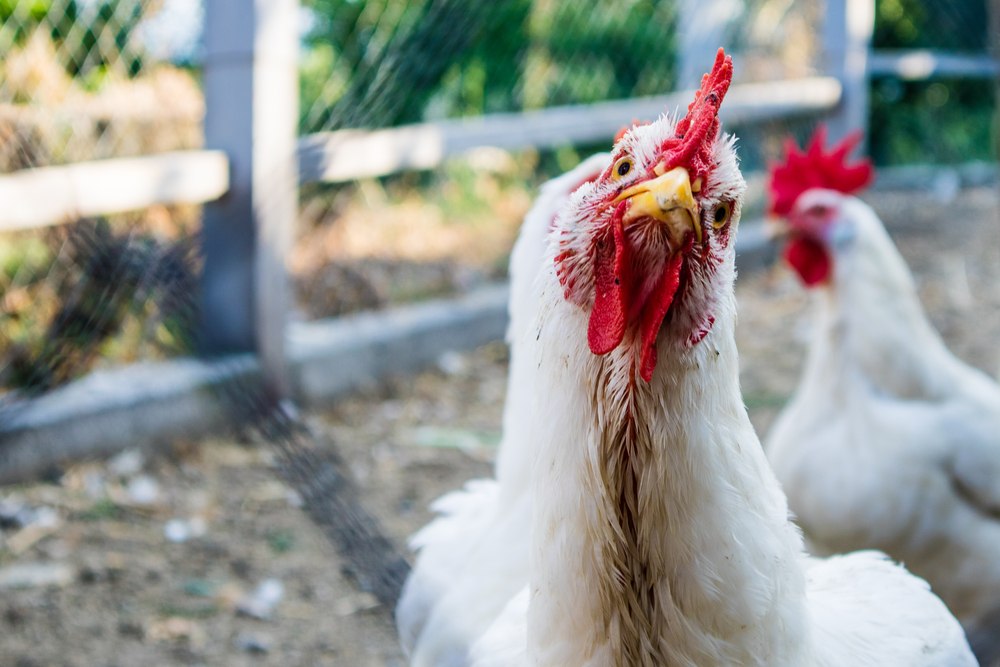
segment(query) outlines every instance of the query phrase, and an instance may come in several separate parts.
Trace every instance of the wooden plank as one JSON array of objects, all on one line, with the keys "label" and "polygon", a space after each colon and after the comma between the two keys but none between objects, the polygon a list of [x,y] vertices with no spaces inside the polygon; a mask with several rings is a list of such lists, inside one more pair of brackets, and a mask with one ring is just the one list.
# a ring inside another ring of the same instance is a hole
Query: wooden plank
[{"label": "wooden plank", "polygon": [[823,72],[836,78],[843,84],[843,97],[839,106],[827,123],[831,141],[838,140],[851,132],[861,130],[863,138],[867,136],[869,91],[868,62],[874,28],[875,14],[875,0],[826,0],[823,21]]},{"label": "wooden plank", "polygon": [[112,159],[24,170],[0,176],[0,232],[40,227],[67,222],[82,217],[116,213],[145,208],[157,204],[198,203],[213,201],[225,194],[229,186],[229,165],[225,153],[218,151],[181,151],[133,158]]},{"label": "wooden plank", "polygon": [[870,57],[869,65],[870,73],[874,76],[892,76],[905,80],[914,81],[940,77],[995,79],[1000,76],[1000,62],[988,55],[971,55],[928,50],[905,50],[901,51],[875,51]]},{"label": "wooden plank", "polygon": [[258,352],[266,379],[278,393],[288,393],[289,383],[285,369],[284,332],[290,295],[285,260],[293,239],[297,209],[296,129],[298,114],[297,72],[299,4],[297,0],[214,0],[206,4],[204,88],[206,96],[206,142],[210,147],[224,150],[232,162],[232,185],[230,195],[206,208],[202,235],[205,264],[202,286],[200,349],[208,355],[252,350]]},{"label": "wooden plank", "polygon": [[[988,17],[988,42],[987,47],[990,55],[994,58],[994,62],[1000,61],[1000,0],[989,0],[987,7]],[[1000,113],[994,113],[992,122],[993,130],[992,135],[994,139],[994,156],[1000,156]],[[994,77],[995,109],[1000,109],[1000,76]]]},{"label": "wooden plank", "polygon": [[[674,38],[678,40],[677,59],[677,87],[681,89],[697,89],[706,70],[714,61],[717,49],[723,45],[729,53],[733,25],[743,18],[746,3],[742,0],[715,0],[708,2],[701,0],[677,0],[677,27]],[[736,60],[739,54],[730,54]]]},{"label": "wooden plank", "polygon": [[[654,119],[663,113],[685,108],[693,96],[693,91],[683,91],[667,95],[545,109],[520,113],[506,113],[371,131],[347,130],[309,135],[299,141],[300,182],[343,182],[361,178],[382,176],[408,170],[431,169],[445,159],[478,147],[489,146],[512,150],[531,147],[544,148],[609,140],[618,129],[636,119]],[[841,98],[841,86],[837,80],[827,77],[815,77],[792,81],[734,85],[730,91],[721,113],[724,122],[733,125],[774,120],[831,111]]]}]

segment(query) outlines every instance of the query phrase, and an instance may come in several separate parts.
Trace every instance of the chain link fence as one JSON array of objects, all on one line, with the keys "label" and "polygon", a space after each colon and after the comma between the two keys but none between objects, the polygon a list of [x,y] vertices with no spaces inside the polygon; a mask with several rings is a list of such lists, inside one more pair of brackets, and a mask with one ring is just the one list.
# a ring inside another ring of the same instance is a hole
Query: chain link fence
[{"label": "chain link fence", "polygon": [[[304,0],[301,16],[300,133],[384,127],[663,94],[703,67],[698,54],[721,43],[736,54],[740,82],[778,80],[823,73],[822,35],[825,3],[820,0],[720,0],[684,13],[685,0],[599,0],[590,4],[562,0],[503,0],[479,3],[452,0]],[[202,146],[204,103],[199,83],[198,42],[205,0],[0,0],[0,172]],[[481,149],[432,170],[344,184],[310,184],[302,187],[298,242],[288,261],[295,278],[297,318],[317,318],[458,291],[504,275],[507,254],[538,183],[611,143],[515,152]],[[196,207],[158,207],[132,214],[29,232],[5,233],[0,256],[0,387],[13,388],[76,376],[104,360],[128,361],[187,349],[170,314],[163,314],[152,299],[151,275],[177,276],[175,270],[157,272],[148,257],[188,256],[189,274],[176,284],[197,286],[196,238],[200,217]],[[994,82],[944,79],[916,82],[881,75],[872,81],[870,149],[881,164],[993,159]],[[986,3],[979,0],[879,0],[874,48],[937,48],[981,53],[988,48]],[[111,295],[92,303],[101,311],[74,316],[102,335],[86,339],[87,354],[54,352],[53,336],[67,328],[60,313],[74,308],[71,297],[106,278]],[[761,168],[788,131],[805,136],[815,120],[738,128],[745,169]],[[96,242],[123,251],[122,266],[111,272],[86,257]],[[45,358],[78,360],[61,372],[26,373],[24,368]],[[704,37],[692,41],[691,20],[715,21]]]},{"label": "chain link fence", "polygon": [[[193,52],[193,44],[176,43],[176,31],[169,28],[181,3],[173,0],[1,0],[0,9],[0,173],[114,157],[136,156],[201,146],[204,102],[194,69],[169,61],[170,55],[181,61]],[[177,273],[197,271],[194,253],[198,214],[194,207],[160,207],[98,221],[84,220],[42,229],[5,233],[0,248],[0,389],[35,394],[79,376],[108,359],[120,364],[184,347],[178,336],[191,317],[154,298],[171,280],[189,290],[196,290],[196,277]]]},{"label": "chain link fence", "polygon": [[[660,95],[686,84],[694,86],[720,43],[738,55],[738,81],[764,81],[813,75],[820,71],[817,35],[823,7],[820,1],[721,0],[713,5],[705,43],[684,42],[682,3],[677,0],[601,0],[587,4],[562,0],[509,0],[473,4],[460,0],[369,0],[307,0],[308,19],[303,39],[300,97],[300,130],[303,134],[357,128],[377,128]],[[516,231],[540,181],[573,167],[582,157],[611,146],[611,132],[598,144],[509,153],[485,148],[447,162],[432,173],[407,174],[343,185],[311,184],[303,189],[299,242],[291,258],[303,318],[333,317],[355,309],[447,293],[503,275]],[[782,127],[741,128],[744,163],[751,169],[761,167],[767,150],[776,148]],[[685,71],[694,73],[693,81],[681,81]]]},{"label": "chain link fence", "polygon": [[164,4],[159,0],[7,0],[0,4],[0,53],[5,53],[0,79],[0,171],[110,157],[127,156],[200,146],[203,100],[192,71],[171,66],[157,59],[155,35],[158,15]]}]

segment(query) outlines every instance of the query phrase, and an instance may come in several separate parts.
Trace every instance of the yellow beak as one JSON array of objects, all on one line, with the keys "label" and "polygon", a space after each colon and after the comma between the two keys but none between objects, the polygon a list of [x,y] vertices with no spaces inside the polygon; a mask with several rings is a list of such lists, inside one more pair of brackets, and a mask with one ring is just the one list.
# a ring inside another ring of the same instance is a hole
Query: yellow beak
[{"label": "yellow beak", "polygon": [[682,167],[677,167],[652,179],[637,184],[623,191],[614,201],[619,202],[627,199],[631,202],[623,220],[625,225],[643,218],[652,218],[667,224],[672,237],[679,242],[688,231],[694,230],[697,242],[702,242],[699,206],[695,199],[688,171]]}]

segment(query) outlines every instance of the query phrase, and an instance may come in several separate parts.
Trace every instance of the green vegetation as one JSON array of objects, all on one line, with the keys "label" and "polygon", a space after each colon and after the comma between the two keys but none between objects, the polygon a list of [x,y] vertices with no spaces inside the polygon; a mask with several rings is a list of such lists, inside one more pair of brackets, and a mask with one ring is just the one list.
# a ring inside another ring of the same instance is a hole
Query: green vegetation
[{"label": "green vegetation", "polygon": [[388,126],[435,117],[454,117],[668,92],[674,80],[673,0],[601,0],[585,3],[519,0],[472,3],[462,0],[369,0],[305,0],[318,19],[307,40],[310,49],[302,72],[303,130]]},{"label": "green vegetation", "polygon": [[107,498],[102,498],[89,508],[78,513],[75,517],[79,520],[89,522],[118,519],[122,514],[122,510],[111,500]]},{"label": "green vegetation", "polygon": [[13,44],[21,45],[36,30],[47,30],[63,56],[61,60],[68,74],[79,79],[89,88],[97,87],[111,67],[133,76],[137,75],[143,66],[142,54],[137,50],[137,41],[131,38],[144,15],[144,0],[104,0],[82,3],[77,0],[0,0],[0,50],[5,51]]},{"label": "green vegetation", "polygon": [[[870,151],[877,164],[952,163],[997,159],[996,112],[997,87],[992,80],[939,79],[923,82],[905,82],[890,78],[873,80],[870,117]],[[986,2],[982,0],[876,0],[876,23],[873,42],[875,49],[905,49],[920,48],[979,54],[984,53],[988,46]]]},{"label": "green vegetation", "polygon": [[266,537],[269,546],[275,554],[282,554],[291,551],[295,546],[296,540],[294,535],[290,530],[284,529],[275,529],[267,532]]}]

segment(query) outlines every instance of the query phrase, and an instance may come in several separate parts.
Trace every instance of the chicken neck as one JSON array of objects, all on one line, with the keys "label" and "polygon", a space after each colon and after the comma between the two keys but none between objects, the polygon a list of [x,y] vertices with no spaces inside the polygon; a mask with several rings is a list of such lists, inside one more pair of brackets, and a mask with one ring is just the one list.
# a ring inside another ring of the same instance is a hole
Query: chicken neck
[{"label": "chicken neck", "polygon": [[804,392],[813,387],[827,396],[830,391],[842,393],[845,401],[874,392],[909,400],[930,400],[947,395],[961,374],[954,359],[928,320],[920,303],[911,273],[874,212],[861,202],[853,202],[847,211],[855,220],[856,234],[851,247],[837,253],[833,281],[826,287],[816,290],[817,318],[803,383]]},{"label": "chicken neck", "polygon": [[786,501],[769,468],[745,411],[738,383],[738,359],[733,332],[735,303],[731,290],[720,301],[714,330],[696,346],[676,344],[661,332],[658,365],[650,383],[643,382],[635,373],[636,339],[601,357],[591,354],[578,332],[587,329],[586,313],[563,300],[553,277],[547,284],[534,352],[539,377],[533,448],[537,451],[528,626],[528,650],[539,665],[804,665],[804,578],[800,561],[801,537],[788,520]]}]

